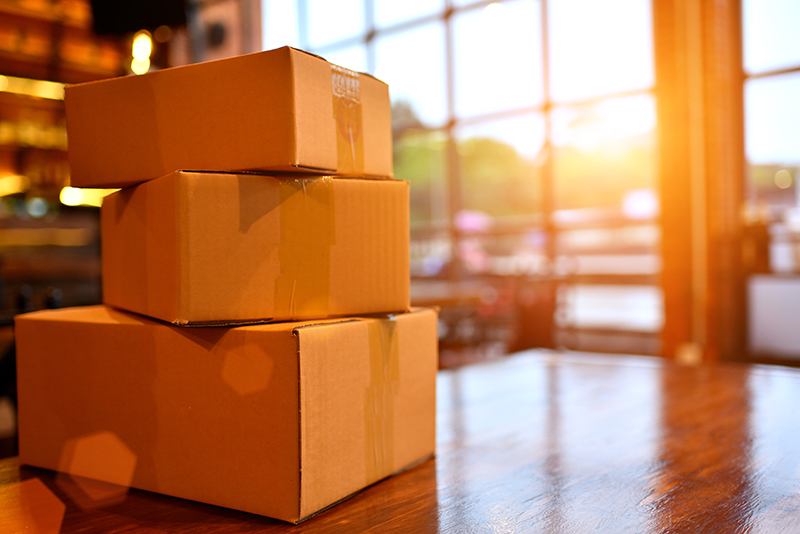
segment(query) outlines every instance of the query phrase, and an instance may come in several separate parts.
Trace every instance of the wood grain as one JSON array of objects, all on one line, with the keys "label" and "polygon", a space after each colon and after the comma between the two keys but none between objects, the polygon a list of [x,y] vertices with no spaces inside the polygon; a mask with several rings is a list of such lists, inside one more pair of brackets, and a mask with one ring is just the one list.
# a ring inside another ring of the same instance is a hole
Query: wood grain
[{"label": "wood grain", "polygon": [[438,398],[438,438],[437,457],[375,485],[297,526],[248,514],[135,490],[112,502],[95,504],[80,498],[78,487],[66,476],[18,465],[16,459],[0,460],[0,512],[21,514],[20,492],[14,490],[20,481],[38,477],[67,507],[60,532],[319,532],[334,533],[373,532],[546,532],[550,533],[629,532],[800,532],[800,415],[800,371],[779,367],[721,364],[687,367],[657,358],[528,352],[501,360],[440,372]]}]

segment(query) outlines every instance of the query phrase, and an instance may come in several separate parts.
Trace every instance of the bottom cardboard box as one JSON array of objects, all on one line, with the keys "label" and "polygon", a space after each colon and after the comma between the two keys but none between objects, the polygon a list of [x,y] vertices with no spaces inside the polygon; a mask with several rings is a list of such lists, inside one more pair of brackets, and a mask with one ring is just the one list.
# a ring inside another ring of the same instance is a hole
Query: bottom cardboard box
[{"label": "bottom cardboard box", "polygon": [[[78,481],[100,481],[115,487],[132,487],[297,522],[379,480],[433,454],[435,443],[435,384],[437,364],[436,311],[426,309],[376,318],[356,318],[234,327],[182,328],[102,306],[36,312],[16,317],[19,453],[20,463],[69,473]],[[89,494],[97,485],[82,484]]]}]

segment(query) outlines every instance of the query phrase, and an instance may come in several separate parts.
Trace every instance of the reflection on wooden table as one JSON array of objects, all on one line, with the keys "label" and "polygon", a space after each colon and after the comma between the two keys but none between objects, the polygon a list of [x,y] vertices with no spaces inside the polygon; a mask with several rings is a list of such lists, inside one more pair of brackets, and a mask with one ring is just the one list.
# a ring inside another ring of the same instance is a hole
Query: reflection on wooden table
[{"label": "reflection on wooden table", "polygon": [[164,532],[565,532],[800,532],[800,414],[800,370],[775,367],[726,364],[687,367],[654,358],[532,351],[482,364],[439,372],[437,458],[377,484],[296,527],[265,518],[130,489],[124,501],[96,505],[76,497],[75,483],[51,472],[19,466],[14,458],[0,462],[0,532],[23,523],[39,528],[35,532],[54,532],[65,504],[61,532],[98,532],[140,530]]}]

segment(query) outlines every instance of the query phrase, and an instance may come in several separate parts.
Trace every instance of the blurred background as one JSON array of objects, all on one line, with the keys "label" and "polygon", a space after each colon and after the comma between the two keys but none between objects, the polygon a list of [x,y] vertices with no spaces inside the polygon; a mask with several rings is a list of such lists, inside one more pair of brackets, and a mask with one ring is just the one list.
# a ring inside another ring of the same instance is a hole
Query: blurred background
[{"label": "blurred background", "polygon": [[392,100],[395,176],[411,183],[411,240],[412,303],[439,306],[442,368],[532,347],[660,355],[685,361],[740,360],[800,365],[800,191],[796,183],[800,160],[800,52],[794,32],[800,25],[800,3],[793,0],[510,0],[493,2],[466,0],[171,0],[160,1],[0,0],[0,347],[4,398],[0,402],[0,430],[13,418],[13,315],[34,309],[90,304],[101,301],[98,207],[106,191],[70,189],[63,101],[63,85],[125,75],[290,45],[389,82]]}]

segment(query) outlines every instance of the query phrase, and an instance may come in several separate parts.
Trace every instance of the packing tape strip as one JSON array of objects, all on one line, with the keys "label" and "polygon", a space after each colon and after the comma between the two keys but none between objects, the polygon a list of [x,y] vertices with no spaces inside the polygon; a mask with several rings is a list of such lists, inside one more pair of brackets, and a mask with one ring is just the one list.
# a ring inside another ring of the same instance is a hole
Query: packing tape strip
[{"label": "packing tape strip", "polygon": [[322,318],[329,316],[330,280],[330,249],[335,243],[335,217],[334,184],[330,177],[280,180],[280,240],[278,251],[280,266],[280,274],[275,283],[274,296],[274,320]]},{"label": "packing tape strip", "polygon": [[396,320],[392,317],[381,320],[372,320],[368,323],[370,368],[370,384],[365,394],[365,440],[366,484],[371,484],[391,474],[394,470],[394,400],[400,386],[399,351],[396,333]]},{"label": "packing tape strip", "polygon": [[333,105],[333,111],[337,132],[338,172],[342,174],[355,174],[360,175],[364,173],[363,124],[360,91],[359,74],[355,72],[335,65],[331,65]]}]

